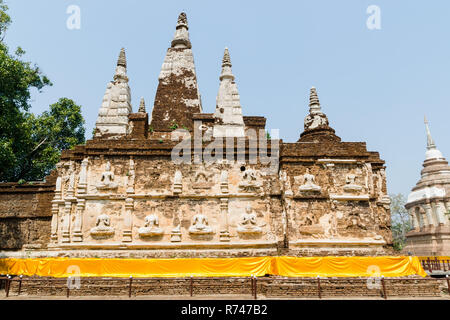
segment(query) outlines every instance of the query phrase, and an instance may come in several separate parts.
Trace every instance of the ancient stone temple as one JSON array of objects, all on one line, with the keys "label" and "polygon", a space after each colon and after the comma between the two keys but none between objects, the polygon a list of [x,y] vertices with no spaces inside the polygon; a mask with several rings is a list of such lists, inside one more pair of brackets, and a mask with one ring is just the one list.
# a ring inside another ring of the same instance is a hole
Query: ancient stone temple
[{"label": "ancient stone temple", "polygon": [[420,179],[409,195],[406,206],[405,206],[409,213],[412,229],[407,235],[407,245],[404,251],[421,256],[450,256],[450,167],[442,154],[437,148],[431,135],[428,123],[425,117],[425,122],[427,138],[427,148]]},{"label": "ancient stone temple", "polygon": [[[219,80],[216,105],[213,113],[203,113],[196,75],[186,15],[182,13],[179,17],[174,36],[163,63],[151,115],[142,98],[138,106],[131,103],[125,49],[120,52],[113,81],[109,82],[99,112],[94,137],[85,144],[63,152],[60,162],[46,182],[28,188],[27,197],[13,199],[10,195],[21,190],[21,186],[0,186],[0,223],[5,236],[14,228],[24,235],[15,244],[2,236],[1,249],[18,250],[32,247],[43,255],[81,256],[182,257],[275,255],[385,255],[391,253],[390,212],[386,186],[385,167],[377,152],[367,151],[365,142],[344,142],[337,136],[320,104],[316,89],[310,91],[309,112],[305,106],[299,105],[305,112],[304,129],[297,142],[288,143],[275,137],[267,139],[264,116],[244,116],[245,108],[241,104],[229,50],[225,48]],[[38,237],[30,237],[24,224],[6,223],[5,215],[18,215],[29,212],[23,219],[31,222],[38,216],[45,222]],[[38,188],[45,188],[46,197],[37,197]]]}]

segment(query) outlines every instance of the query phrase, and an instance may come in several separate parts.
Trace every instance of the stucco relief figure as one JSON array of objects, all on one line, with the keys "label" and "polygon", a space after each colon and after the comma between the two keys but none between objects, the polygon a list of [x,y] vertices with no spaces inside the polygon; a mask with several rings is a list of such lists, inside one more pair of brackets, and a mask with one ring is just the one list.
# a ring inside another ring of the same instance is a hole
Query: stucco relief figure
[{"label": "stucco relief figure", "polygon": [[144,227],[139,228],[138,232],[141,237],[150,237],[162,235],[164,232],[159,226],[159,221],[158,216],[154,214],[149,214],[151,215],[146,216],[145,221],[144,219],[145,223]]},{"label": "stucco relief figure", "polygon": [[202,214],[197,214],[193,217],[192,224],[189,229],[189,233],[192,234],[196,234],[200,235],[207,234],[212,234],[213,232],[212,228],[209,225],[208,220],[206,216]]},{"label": "stucco relief figure", "polygon": [[317,113],[319,114],[310,114],[307,116],[306,117],[304,121],[304,125],[305,129],[312,129],[317,128],[323,126],[328,126],[328,121],[327,117],[323,114],[321,113]]},{"label": "stucco relief figure", "polygon": [[247,192],[258,192],[261,186],[261,183],[257,181],[257,174],[255,170],[251,169],[246,169],[243,175],[243,179],[244,180],[239,183],[239,187],[242,191]]},{"label": "stucco relief figure", "polygon": [[213,185],[214,184],[212,181],[210,173],[209,175],[205,170],[201,170],[196,173],[194,178],[192,182],[192,185],[193,189],[210,189]]},{"label": "stucco relief figure", "polygon": [[299,187],[299,190],[302,192],[310,191],[319,192],[321,191],[321,187],[315,184],[315,176],[311,174],[310,173],[308,168],[306,171],[306,172],[303,177],[304,179],[304,184]]},{"label": "stucco relief figure", "polygon": [[105,170],[102,174],[101,178],[100,183],[97,184],[96,188],[100,190],[110,190],[118,188],[118,184],[114,182],[115,177],[114,174],[111,169],[111,165],[109,161],[108,161],[105,166]]},{"label": "stucco relief figure", "polygon": [[257,225],[257,218],[256,214],[252,211],[252,209],[250,205],[248,205],[245,212],[241,217],[240,221],[237,228],[237,232],[240,233],[253,234],[257,234],[262,232],[262,228]]},{"label": "stucco relief figure", "polygon": [[347,230],[356,231],[367,230],[367,228],[366,224],[359,213],[355,212],[353,212],[348,215],[348,216],[345,223],[346,224],[346,228]]},{"label": "stucco relief figure", "polygon": [[323,238],[325,231],[322,225],[319,224],[312,213],[307,213],[299,222],[299,231],[300,235],[309,237],[314,238]]},{"label": "stucco relief figure", "polygon": [[287,175],[286,171],[281,170],[279,176],[280,180],[282,181],[282,185],[284,192],[284,194],[288,196],[292,196],[293,194],[290,181],[288,176]]},{"label": "stucco relief figure", "polygon": [[352,173],[350,173],[346,175],[346,183],[344,186],[344,190],[350,192],[357,192],[362,190],[362,187],[356,184],[356,175]]},{"label": "stucco relief figure", "polygon": [[106,214],[100,214],[97,218],[96,223],[96,227],[95,227],[90,230],[90,234],[93,236],[98,236],[96,237],[103,236],[110,236],[114,234],[114,229],[110,224],[110,217]]},{"label": "stucco relief figure", "polygon": [[67,195],[65,196],[72,197],[73,197],[75,184],[75,166],[73,161],[71,161],[69,165],[69,169],[64,179],[64,183],[68,182],[67,193]]}]

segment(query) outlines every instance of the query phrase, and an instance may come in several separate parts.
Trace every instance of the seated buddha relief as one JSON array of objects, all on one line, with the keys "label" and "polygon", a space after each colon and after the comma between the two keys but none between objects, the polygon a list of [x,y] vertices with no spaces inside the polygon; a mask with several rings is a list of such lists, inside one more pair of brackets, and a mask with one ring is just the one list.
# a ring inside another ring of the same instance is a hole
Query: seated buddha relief
[{"label": "seated buddha relief", "polygon": [[105,166],[105,170],[102,174],[100,182],[95,187],[99,190],[108,190],[117,189],[118,185],[118,184],[114,182],[115,177],[113,172],[111,169],[111,165],[109,161],[108,161]]},{"label": "seated buddha relief", "polygon": [[96,226],[90,230],[90,232],[91,236],[96,237],[109,237],[113,235],[114,233],[114,229],[115,228],[111,227],[110,218],[107,214],[101,214],[97,217],[96,222]]}]

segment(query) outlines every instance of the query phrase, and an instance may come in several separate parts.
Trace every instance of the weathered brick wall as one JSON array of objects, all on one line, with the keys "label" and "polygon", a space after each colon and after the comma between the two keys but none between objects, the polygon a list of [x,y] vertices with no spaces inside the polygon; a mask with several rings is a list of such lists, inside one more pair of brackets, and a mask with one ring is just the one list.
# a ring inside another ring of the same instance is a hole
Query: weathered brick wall
[{"label": "weathered brick wall", "polygon": [[55,177],[51,174],[45,182],[25,183],[20,185],[16,183],[0,183],[0,250],[20,250],[24,245],[31,244],[37,246],[44,246],[49,242],[51,217],[51,202],[55,185]]},{"label": "weathered brick wall", "polygon": [[[281,297],[286,298],[319,298],[319,292],[317,279],[307,278],[302,279],[296,278],[289,279],[268,277],[257,279],[257,295],[269,298]],[[383,291],[381,283],[376,287],[369,287],[367,278],[329,278],[320,280],[321,298],[334,297],[383,297]],[[252,297],[251,278],[192,278],[192,296],[205,295],[239,295]],[[445,290],[442,290],[440,281],[435,279],[427,280],[420,280],[415,278],[391,279],[385,279],[385,285],[387,297],[438,297],[448,294]],[[133,279],[131,292],[133,296],[171,295],[178,296],[190,296],[191,282],[190,278],[182,279],[162,279]],[[130,288],[128,279],[98,279],[82,278],[80,284],[80,289],[70,289],[70,296],[108,295],[115,296],[128,296]],[[62,296],[67,295],[67,279],[60,279],[36,278],[31,281],[24,278],[21,288],[21,295]],[[14,280],[11,284],[10,296],[18,295],[19,282]]]}]

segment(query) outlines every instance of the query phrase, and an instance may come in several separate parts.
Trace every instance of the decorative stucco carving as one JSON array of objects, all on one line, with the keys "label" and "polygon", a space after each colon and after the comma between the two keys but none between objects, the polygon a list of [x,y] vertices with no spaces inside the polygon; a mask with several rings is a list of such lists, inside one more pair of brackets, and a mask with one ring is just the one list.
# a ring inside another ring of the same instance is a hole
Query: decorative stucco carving
[{"label": "decorative stucco carving", "polygon": [[191,234],[200,235],[212,234],[214,233],[213,229],[209,226],[208,218],[205,215],[201,214],[195,214],[192,220],[192,224],[189,229],[189,233]]},{"label": "decorative stucco carving", "polygon": [[257,225],[257,217],[255,213],[253,211],[251,205],[248,205],[243,215],[241,216],[240,221],[237,228],[237,232],[243,234],[258,234],[262,233],[262,229],[261,227]]},{"label": "decorative stucco carving", "polygon": [[310,191],[315,192],[319,192],[321,191],[321,187],[315,184],[315,176],[311,174],[310,173],[308,168],[303,176],[304,183],[299,188],[300,192],[306,192]]},{"label": "decorative stucco carving", "polygon": [[163,229],[159,227],[159,220],[157,215],[153,213],[145,217],[145,224],[143,227],[139,228],[138,232],[140,237],[153,237],[162,235],[164,233]]},{"label": "decorative stucco carving", "polygon": [[100,181],[95,187],[99,190],[113,190],[118,188],[118,184],[114,182],[115,178],[115,176],[111,168],[111,163],[108,161],[105,166],[105,170],[102,174]]},{"label": "decorative stucco carving", "polygon": [[258,175],[256,171],[252,169],[246,169],[243,174],[242,176],[242,180],[239,184],[239,187],[241,191],[246,192],[258,192],[260,189],[262,185],[261,184],[258,180]]},{"label": "decorative stucco carving", "polygon": [[109,215],[105,214],[101,214],[97,217],[96,222],[96,226],[90,230],[90,232],[91,236],[96,237],[104,237],[106,238],[112,236],[115,232],[113,227],[111,226],[110,219]]}]

